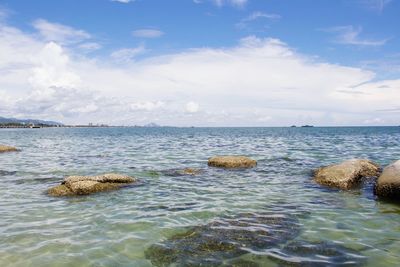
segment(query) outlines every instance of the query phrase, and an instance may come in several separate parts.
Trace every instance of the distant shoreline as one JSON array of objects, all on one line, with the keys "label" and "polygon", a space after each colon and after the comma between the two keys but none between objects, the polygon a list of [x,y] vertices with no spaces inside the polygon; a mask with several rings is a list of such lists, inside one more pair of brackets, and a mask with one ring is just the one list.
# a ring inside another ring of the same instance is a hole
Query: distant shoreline
[{"label": "distant shoreline", "polygon": [[295,127],[291,126],[140,126],[134,125],[136,126],[119,126],[101,125],[97,126],[93,125],[94,126],[84,125],[40,125],[34,126],[22,125],[18,126],[4,125],[0,125],[0,129],[27,129],[50,128],[195,128],[199,129],[204,128],[287,128],[302,129],[325,128],[354,128],[385,127],[391,127],[395,128],[400,127],[400,125],[395,125],[373,126],[319,126],[305,127],[299,126]]}]

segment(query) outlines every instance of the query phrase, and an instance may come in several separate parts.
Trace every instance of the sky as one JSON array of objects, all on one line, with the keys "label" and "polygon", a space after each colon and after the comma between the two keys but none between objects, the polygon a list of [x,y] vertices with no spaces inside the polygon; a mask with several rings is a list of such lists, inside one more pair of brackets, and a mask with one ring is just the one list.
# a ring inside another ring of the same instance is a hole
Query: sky
[{"label": "sky", "polygon": [[0,116],[7,117],[54,120],[69,124],[143,125],[151,122],[171,126],[285,126],[310,124],[318,126],[341,126],[400,125],[400,0],[157,0],[0,0]]}]

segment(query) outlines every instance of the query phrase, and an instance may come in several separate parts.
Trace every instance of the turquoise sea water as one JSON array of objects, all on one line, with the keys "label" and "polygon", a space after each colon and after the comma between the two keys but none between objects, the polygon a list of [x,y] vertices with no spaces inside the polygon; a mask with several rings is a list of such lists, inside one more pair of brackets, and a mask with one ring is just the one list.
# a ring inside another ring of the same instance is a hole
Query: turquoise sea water
[{"label": "turquoise sea water", "polygon": [[[30,129],[0,129],[0,143],[17,146],[22,152],[0,154],[0,266],[146,266],[171,264],[175,266],[188,265],[207,266],[212,262],[217,265],[234,266],[286,266],[292,264],[302,266],[325,266],[339,264],[363,266],[398,266],[400,262],[400,205],[377,200],[373,194],[373,181],[369,181],[359,188],[347,192],[319,186],[312,181],[312,169],[354,157],[368,158],[384,166],[400,158],[400,127],[359,128],[78,128]],[[241,248],[242,253],[232,254],[208,253],[196,258],[186,251],[169,262],[160,262],[148,253],[152,246],[175,246],[170,238],[193,227],[211,225],[230,218],[224,235],[214,237],[228,240]],[[45,195],[46,189],[57,184],[67,175],[92,175],[113,172],[136,176],[140,181],[135,185],[116,191],[80,197],[55,198]],[[207,167],[207,158],[221,154],[238,154],[250,156],[258,161],[258,167],[246,170],[225,170]],[[282,232],[274,242],[257,243],[258,236],[253,232],[261,229]],[[288,219],[291,227],[273,225],[266,220],[257,220],[257,215]],[[199,168],[204,171],[198,176],[177,176],[174,170],[187,167]],[[251,224],[241,224],[240,228],[248,238],[241,245],[233,230],[239,227],[238,222],[253,220]]]}]

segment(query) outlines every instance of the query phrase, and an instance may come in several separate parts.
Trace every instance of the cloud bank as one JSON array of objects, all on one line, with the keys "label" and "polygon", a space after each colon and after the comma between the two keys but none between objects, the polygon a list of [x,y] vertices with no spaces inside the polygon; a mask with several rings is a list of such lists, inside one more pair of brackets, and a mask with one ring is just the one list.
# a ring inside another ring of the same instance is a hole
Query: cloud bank
[{"label": "cloud bank", "polygon": [[84,31],[67,26],[38,19],[32,26],[37,30],[34,34],[25,32],[4,23],[0,24],[0,114],[4,116],[28,117],[57,120],[67,123],[106,123],[116,125],[130,125],[154,122],[165,125],[190,126],[275,126],[297,124],[336,125],[399,124],[400,80],[375,81],[375,73],[363,69],[332,64],[298,52],[279,39],[249,36],[238,41],[236,46],[224,48],[195,48],[176,53],[136,60],[136,56],[144,51],[146,47],[124,48],[111,52],[108,56],[90,57],[80,45],[93,37]]}]

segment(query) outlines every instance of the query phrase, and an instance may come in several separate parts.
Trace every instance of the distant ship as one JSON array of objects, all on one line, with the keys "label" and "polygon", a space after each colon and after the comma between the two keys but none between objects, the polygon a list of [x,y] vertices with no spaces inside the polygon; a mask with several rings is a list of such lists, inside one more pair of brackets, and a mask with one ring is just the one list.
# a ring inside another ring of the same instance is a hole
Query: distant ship
[{"label": "distant ship", "polygon": [[300,127],[306,128],[313,127],[315,127],[313,125],[304,125]]}]

